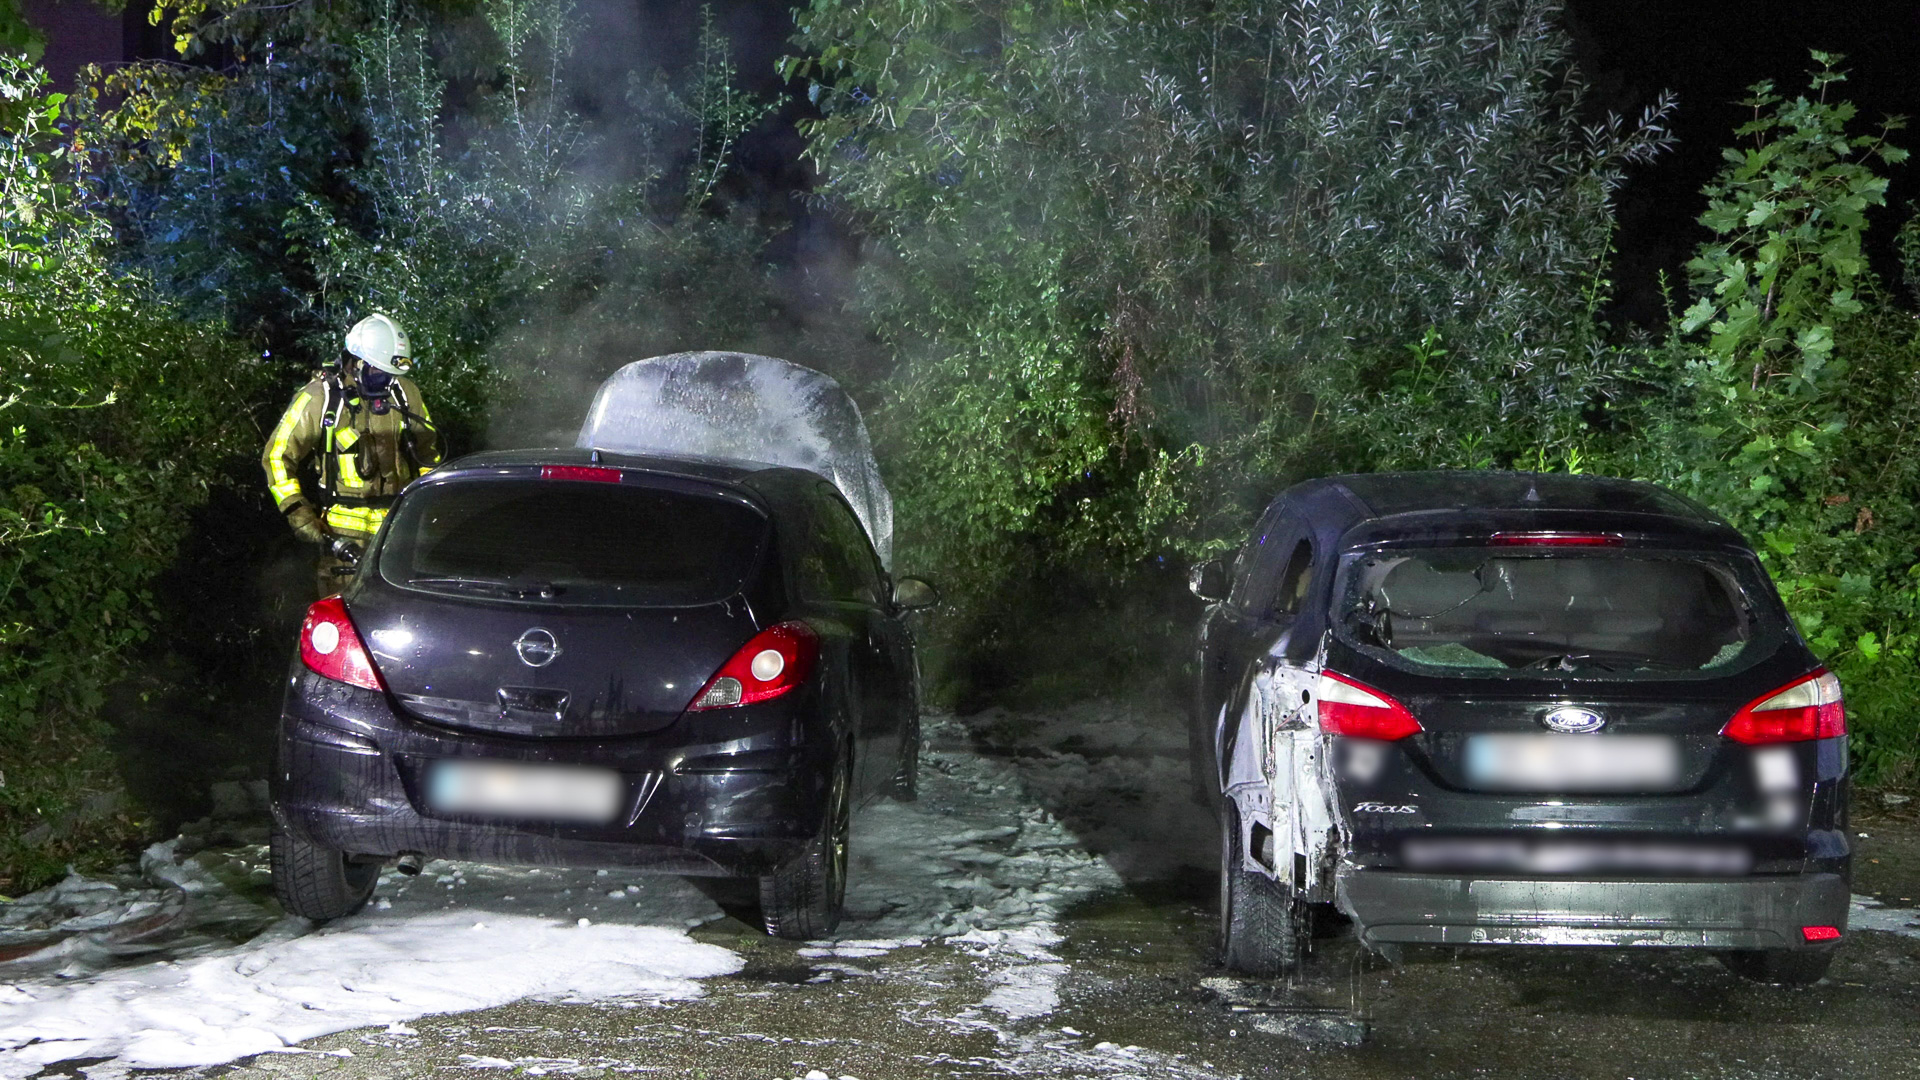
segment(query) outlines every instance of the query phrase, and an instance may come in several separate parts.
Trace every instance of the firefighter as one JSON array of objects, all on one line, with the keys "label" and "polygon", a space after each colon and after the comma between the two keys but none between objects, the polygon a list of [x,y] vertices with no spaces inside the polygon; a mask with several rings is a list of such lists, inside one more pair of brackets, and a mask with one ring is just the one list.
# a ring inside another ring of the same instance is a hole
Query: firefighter
[{"label": "firefighter", "polygon": [[[273,499],[299,538],[321,546],[316,569],[318,595],[336,594],[401,489],[442,461],[438,435],[419,389],[408,376],[412,360],[406,335],[391,317],[376,313],[355,324],[347,333],[340,365],[324,369],[298,392],[270,436],[261,459]],[[300,471],[311,457],[317,469],[319,507],[301,490]]]}]

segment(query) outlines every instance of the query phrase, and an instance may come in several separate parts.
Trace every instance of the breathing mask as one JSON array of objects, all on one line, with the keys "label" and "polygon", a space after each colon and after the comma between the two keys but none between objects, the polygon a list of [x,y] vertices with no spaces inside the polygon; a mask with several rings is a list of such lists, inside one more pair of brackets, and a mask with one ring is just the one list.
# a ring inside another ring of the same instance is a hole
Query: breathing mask
[{"label": "breathing mask", "polygon": [[395,376],[391,373],[364,362],[358,366],[356,379],[361,396],[368,401],[372,412],[377,415],[384,414],[390,408],[389,395]]}]

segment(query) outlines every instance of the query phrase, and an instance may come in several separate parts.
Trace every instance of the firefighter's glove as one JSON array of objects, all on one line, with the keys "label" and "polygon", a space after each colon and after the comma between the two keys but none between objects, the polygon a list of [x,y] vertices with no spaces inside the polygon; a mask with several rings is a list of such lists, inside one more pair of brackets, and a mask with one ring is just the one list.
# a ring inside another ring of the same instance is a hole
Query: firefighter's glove
[{"label": "firefighter's glove", "polygon": [[298,537],[304,542],[320,545],[327,543],[328,535],[320,516],[312,506],[304,502],[299,504],[286,513],[289,524]]}]

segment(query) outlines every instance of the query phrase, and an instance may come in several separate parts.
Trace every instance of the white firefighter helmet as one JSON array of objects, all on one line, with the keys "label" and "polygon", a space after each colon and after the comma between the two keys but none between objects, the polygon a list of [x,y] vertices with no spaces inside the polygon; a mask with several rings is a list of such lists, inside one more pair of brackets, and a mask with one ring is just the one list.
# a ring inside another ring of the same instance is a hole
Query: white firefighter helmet
[{"label": "white firefighter helmet", "polygon": [[393,319],[383,313],[376,313],[359,321],[347,333],[344,344],[345,351],[377,369],[396,375],[407,374],[412,368],[409,340],[405,332]]}]

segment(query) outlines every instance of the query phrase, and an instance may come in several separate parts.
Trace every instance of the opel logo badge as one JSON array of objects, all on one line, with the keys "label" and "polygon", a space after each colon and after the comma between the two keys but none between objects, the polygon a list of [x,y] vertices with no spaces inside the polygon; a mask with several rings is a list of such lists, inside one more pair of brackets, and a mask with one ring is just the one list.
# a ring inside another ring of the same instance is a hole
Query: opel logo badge
[{"label": "opel logo badge", "polygon": [[1549,712],[1542,718],[1542,722],[1547,728],[1559,732],[1574,734],[1592,733],[1601,729],[1608,721],[1598,713],[1589,709],[1574,707],[1564,707]]},{"label": "opel logo badge", "polygon": [[546,666],[559,656],[562,651],[554,635],[546,629],[537,627],[525,631],[514,643],[514,648],[520,659],[529,666],[537,668]]}]

